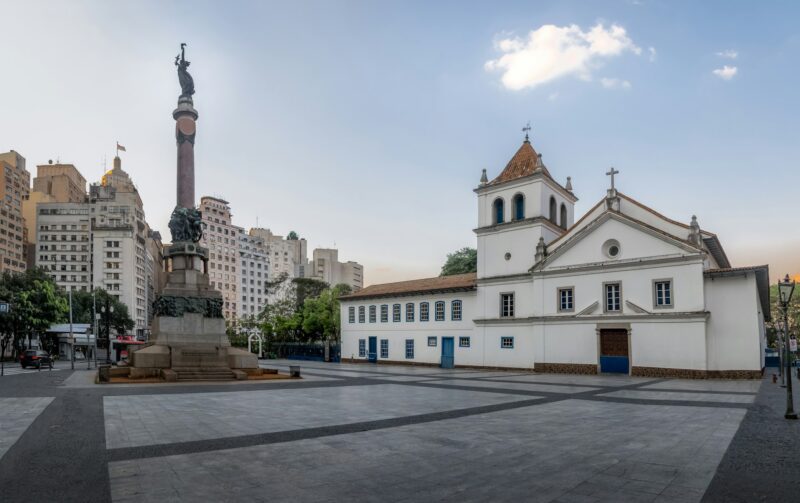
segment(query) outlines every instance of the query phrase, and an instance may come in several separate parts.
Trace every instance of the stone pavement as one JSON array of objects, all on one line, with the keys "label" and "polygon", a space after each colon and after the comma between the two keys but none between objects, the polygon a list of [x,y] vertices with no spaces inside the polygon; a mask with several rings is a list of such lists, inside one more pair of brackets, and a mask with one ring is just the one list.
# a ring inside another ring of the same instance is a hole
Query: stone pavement
[{"label": "stone pavement", "polygon": [[[29,500],[142,502],[151,501],[652,501],[790,501],[798,479],[798,427],[783,420],[776,387],[767,381],[694,381],[604,376],[561,375],[401,366],[300,362],[305,380],[214,384],[93,385],[86,371],[11,376],[0,380],[0,502]],[[262,365],[286,370],[289,362],[273,361]],[[776,472],[788,482],[774,485]],[[794,445],[782,439],[794,434]]]}]

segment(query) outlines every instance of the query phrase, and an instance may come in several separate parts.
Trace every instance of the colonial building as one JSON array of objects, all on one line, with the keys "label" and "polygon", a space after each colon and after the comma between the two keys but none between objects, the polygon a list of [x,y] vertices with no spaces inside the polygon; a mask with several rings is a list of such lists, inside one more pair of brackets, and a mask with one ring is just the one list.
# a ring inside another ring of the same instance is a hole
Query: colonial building
[{"label": "colonial building", "polygon": [[557,182],[527,139],[497,177],[489,181],[485,171],[475,192],[478,200],[477,273],[370,286],[341,300],[342,357],[356,361],[379,361],[461,366],[517,368],[548,372],[592,373],[617,372],[634,375],[696,377],[757,377],[763,367],[764,319],[769,317],[768,267],[732,267],[716,234],[701,228],[695,216],[684,223],[668,218],[616,189],[612,167],[609,191],[580,219],[574,220],[575,197],[569,177],[564,185]]}]

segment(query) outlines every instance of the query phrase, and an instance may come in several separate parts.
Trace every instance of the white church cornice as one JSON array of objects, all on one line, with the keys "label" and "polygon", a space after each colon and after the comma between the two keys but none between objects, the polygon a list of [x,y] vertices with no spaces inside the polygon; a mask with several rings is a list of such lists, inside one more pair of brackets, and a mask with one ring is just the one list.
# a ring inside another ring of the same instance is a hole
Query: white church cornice
[{"label": "white church cornice", "polygon": [[535,181],[540,181],[558,193],[566,199],[574,203],[580,199],[571,191],[566,189],[557,182],[540,172],[535,173],[508,181],[496,183],[491,185],[481,185],[472,190],[478,195],[489,194],[494,192],[523,186]]},{"label": "white church cornice", "polygon": [[538,225],[543,225],[560,234],[566,231],[564,229],[543,216],[538,216],[519,220],[515,220],[498,224],[476,228],[472,231],[477,235],[481,235],[501,231],[509,230]]},{"label": "white church cornice", "polygon": [[533,278],[547,276],[572,275],[586,273],[592,273],[609,270],[633,270],[645,267],[673,265],[679,263],[703,263],[703,255],[699,252],[695,254],[685,255],[672,255],[659,257],[635,259],[624,259],[571,266],[567,266],[543,270],[539,269],[532,271],[531,275]]},{"label": "white church cornice", "polygon": [[520,318],[492,318],[474,319],[473,323],[478,326],[529,326],[541,324],[557,324],[561,323],[570,324],[587,322],[592,323],[598,322],[633,323],[644,321],[653,322],[667,322],[700,321],[707,320],[710,315],[710,311],[686,311],[682,312],[649,313],[629,314],[609,314],[587,315],[556,315],[536,316]]}]

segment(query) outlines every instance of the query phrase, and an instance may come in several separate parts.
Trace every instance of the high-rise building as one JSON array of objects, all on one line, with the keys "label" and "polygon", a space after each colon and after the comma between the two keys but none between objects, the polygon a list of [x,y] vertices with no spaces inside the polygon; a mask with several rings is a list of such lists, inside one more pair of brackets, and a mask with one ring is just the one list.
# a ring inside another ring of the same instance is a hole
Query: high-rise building
[{"label": "high-rise building", "polygon": [[342,263],[338,259],[338,249],[319,248],[312,251],[312,257],[311,270],[306,276],[322,280],[332,286],[339,284],[347,284],[355,291],[360,290],[363,286],[363,266],[356,262],[350,261]]},{"label": "high-rise building", "polygon": [[[129,313],[135,324],[135,334],[143,338],[149,326],[149,283],[154,274],[148,274],[148,230],[141,198],[129,175],[122,169],[120,157],[115,157],[113,169],[106,173],[99,184],[92,184],[88,195],[81,197],[78,189],[85,180],[72,165],[60,165],[44,166],[44,175],[37,178],[37,188],[48,192],[34,191],[51,199],[47,202],[37,202],[35,211],[36,265],[48,270],[58,285],[67,290],[89,291],[100,287],[128,307]],[[150,268],[160,267],[160,257],[149,255],[153,261]]]},{"label": "high-rise building", "polygon": [[239,263],[239,235],[245,232],[242,228],[234,226],[231,221],[232,215],[229,203],[222,199],[209,196],[202,196],[200,206],[204,225],[203,236],[201,240],[201,245],[209,249],[209,279],[212,286],[223,294],[223,313],[228,321],[236,321],[238,311],[240,284],[240,277],[237,271]]},{"label": "high-rise building", "polygon": [[263,238],[252,230],[248,233],[241,232],[239,236],[239,254],[241,275],[240,279],[241,291],[238,314],[240,318],[248,316],[256,316],[263,308],[267,300],[266,291],[266,285],[269,279],[269,259],[267,246]]},{"label": "high-rise building", "polygon": [[288,234],[286,238],[272,233],[270,229],[260,228],[252,228],[249,235],[261,237],[264,241],[268,253],[270,269],[269,278],[273,281],[285,275],[290,278],[306,276],[304,269],[307,263],[307,241],[303,238],[299,238],[297,234],[293,231]]},{"label": "high-rise building", "polygon": [[8,271],[23,272],[26,268],[26,232],[25,223],[22,211],[22,203],[29,197],[30,175],[25,166],[25,158],[15,151],[11,150],[10,152],[0,154],[0,197],[2,197],[2,206],[0,206],[0,271]]},{"label": "high-rise building", "polygon": [[50,160],[48,164],[37,166],[37,175],[33,180],[33,187],[27,199],[23,201],[22,206],[23,216],[27,233],[26,252],[26,262],[28,267],[33,267],[36,263],[37,235],[37,206],[41,203],[55,202],[64,203],[81,203],[87,200],[86,185],[86,180],[73,164],[54,164]]}]

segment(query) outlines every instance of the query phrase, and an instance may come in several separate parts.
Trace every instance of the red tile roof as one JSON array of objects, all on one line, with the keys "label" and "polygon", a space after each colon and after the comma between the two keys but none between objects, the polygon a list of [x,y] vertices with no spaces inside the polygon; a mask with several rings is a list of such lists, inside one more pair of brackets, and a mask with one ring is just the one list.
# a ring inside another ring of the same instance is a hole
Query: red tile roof
[{"label": "red tile roof", "polygon": [[[487,185],[494,185],[520,178],[532,175],[536,171],[539,154],[535,151],[530,142],[526,140],[508,163],[502,172]],[[542,166],[543,174],[552,179],[552,178],[546,167]]]},{"label": "red tile roof", "polygon": [[356,300],[368,298],[407,295],[436,292],[473,290],[476,286],[476,273],[463,274],[420,279],[400,282],[372,285],[362,289],[350,295],[341,297],[342,300]]}]

